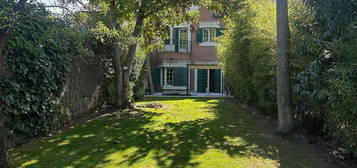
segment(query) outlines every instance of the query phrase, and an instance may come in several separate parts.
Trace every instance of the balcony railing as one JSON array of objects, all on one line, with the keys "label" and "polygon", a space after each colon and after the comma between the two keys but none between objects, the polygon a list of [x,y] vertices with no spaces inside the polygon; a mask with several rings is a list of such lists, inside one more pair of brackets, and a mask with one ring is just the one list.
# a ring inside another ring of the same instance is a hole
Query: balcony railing
[{"label": "balcony railing", "polygon": [[171,52],[186,53],[190,53],[192,50],[192,41],[186,40],[173,40],[168,43],[164,45],[164,48],[159,50],[159,52]]}]

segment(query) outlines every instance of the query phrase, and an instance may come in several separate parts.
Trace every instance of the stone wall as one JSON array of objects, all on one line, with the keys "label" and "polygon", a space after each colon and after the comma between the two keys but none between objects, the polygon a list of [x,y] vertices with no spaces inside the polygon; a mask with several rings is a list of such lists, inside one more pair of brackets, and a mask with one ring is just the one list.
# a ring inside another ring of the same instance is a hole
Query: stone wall
[{"label": "stone wall", "polygon": [[96,108],[97,108],[103,104],[103,85],[105,77],[102,64],[99,58],[92,56],[86,56],[84,57],[77,57],[72,60],[67,85],[64,91],[60,101],[61,107],[61,111],[64,115],[63,124],[69,124],[73,121],[75,121],[87,114],[94,113]]}]

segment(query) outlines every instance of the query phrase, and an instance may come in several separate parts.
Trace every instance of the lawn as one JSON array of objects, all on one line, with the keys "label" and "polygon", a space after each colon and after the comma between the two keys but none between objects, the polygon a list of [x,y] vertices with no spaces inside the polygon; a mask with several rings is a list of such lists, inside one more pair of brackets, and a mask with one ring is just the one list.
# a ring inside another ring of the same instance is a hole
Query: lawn
[{"label": "lawn", "polygon": [[147,98],[138,104],[161,103],[165,106],[159,109],[149,108],[140,109],[135,112],[119,111],[111,115],[78,125],[54,137],[42,139],[26,145],[11,152],[12,161],[12,167],[67,168],[73,167],[82,168],[102,167],[107,168],[129,168],[179,167],[220,168],[273,168],[277,167],[286,168],[326,168],[331,167],[320,152],[314,146],[279,138],[273,135],[275,126],[260,116],[253,115],[252,110],[237,106],[232,100],[226,99],[191,98]]}]

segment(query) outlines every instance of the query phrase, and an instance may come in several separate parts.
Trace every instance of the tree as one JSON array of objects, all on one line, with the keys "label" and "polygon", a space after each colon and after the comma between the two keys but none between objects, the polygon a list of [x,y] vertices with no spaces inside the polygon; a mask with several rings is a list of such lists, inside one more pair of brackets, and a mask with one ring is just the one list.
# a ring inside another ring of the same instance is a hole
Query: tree
[{"label": "tree", "polygon": [[[135,26],[131,35],[135,40],[129,47],[125,59],[123,63],[123,68],[120,68],[119,72],[123,71],[123,79],[122,83],[123,93],[123,105],[128,106],[130,102],[129,88],[130,76],[132,69],[134,59],[138,45],[137,39],[143,35],[143,30],[142,32],[146,20],[150,24],[152,24],[148,21],[157,22],[155,23],[162,22],[167,18],[169,17],[173,20],[180,17],[184,16],[188,12],[188,8],[192,6],[196,0],[176,0],[178,1],[166,0],[162,1],[162,0],[141,0],[133,2],[131,1],[126,1],[117,7],[122,8],[126,6],[129,10],[126,12],[134,14]],[[154,24],[161,28],[166,28],[167,24]],[[153,36],[145,36],[149,39],[153,39]],[[172,13],[179,13],[173,16]],[[118,97],[121,93],[117,93]],[[149,41],[148,39],[144,41]],[[150,33],[146,33],[147,35]],[[118,89],[121,87],[117,87]],[[172,21],[169,22],[173,23]]]},{"label": "tree", "polygon": [[277,90],[278,112],[278,129],[277,127],[278,132],[282,134],[286,134],[290,132],[293,128],[293,119],[292,112],[293,114],[292,102],[291,85],[289,69],[289,63],[288,59],[289,55],[289,35],[288,12],[288,7],[287,0],[277,0],[277,60]]},{"label": "tree", "polygon": [[[112,49],[111,53],[113,62],[115,93],[115,105],[118,107],[125,107],[129,105],[131,100],[132,87],[131,82],[132,76],[132,72],[137,70],[133,68],[133,65],[138,47],[143,48],[146,52],[150,52],[158,46],[159,39],[163,39],[167,38],[168,25],[175,25],[183,23],[185,21],[192,21],[196,15],[191,15],[191,13],[188,9],[197,3],[198,4],[199,0],[181,0],[175,1],[167,0],[161,1],[163,0],[125,0],[121,1],[111,0],[95,0],[89,1],[89,4],[85,4],[79,0],[70,0],[69,3],[78,3],[88,11],[83,13],[90,15],[88,16],[97,21],[97,25],[94,29],[98,39],[110,45]],[[129,30],[130,37],[127,37],[128,31]],[[123,41],[122,35],[127,39]]]},{"label": "tree", "polygon": [[[113,61],[115,73],[115,79],[116,93],[115,98],[116,98],[115,102],[116,106],[120,107],[122,106],[123,88],[123,82],[122,80],[123,76],[123,72],[121,66],[122,62],[120,54],[120,49],[119,42],[117,38],[114,38],[113,43]],[[113,30],[120,30],[120,26],[117,21],[117,7],[115,2],[114,0],[110,2],[110,14],[111,20],[110,18],[111,24],[111,26]]]}]

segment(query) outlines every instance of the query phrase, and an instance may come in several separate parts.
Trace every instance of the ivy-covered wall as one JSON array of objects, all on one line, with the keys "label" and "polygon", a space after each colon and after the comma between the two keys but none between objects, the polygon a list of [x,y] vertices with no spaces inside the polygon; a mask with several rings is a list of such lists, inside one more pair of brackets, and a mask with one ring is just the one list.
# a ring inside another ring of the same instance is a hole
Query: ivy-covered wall
[{"label": "ivy-covered wall", "polygon": [[[37,10],[29,10],[25,17],[21,18],[17,24],[6,46],[5,52],[6,60],[12,76],[4,77],[0,80],[0,85],[4,95],[1,96],[0,110],[6,113],[6,124],[10,133],[16,137],[16,143],[22,143],[31,138],[45,135],[58,126],[57,124],[60,119],[59,106],[59,98],[66,82],[70,57],[67,46],[65,25],[56,19],[49,17],[49,14],[42,8]],[[30,7],[29,9],[37,8],[36,6]]]},{"label": "ivy-covered wall", "polygon": [[[93,49],[96,41],[85,28],[79,29],[64,20],[56,18],[38,5],[31,3],[26,4],[27,13],[19,19],[7,44],[4,53],[8,67],[9,75],[5,76],[0,76],[0,87],[1,91],[0,104],[0,111],[5,113],[6,125],[13,144],[20,144],[25,143],[34,138],[47,135],[58,129],[62,126],[87,114],[94,111],[95,108],[102,105],[103,101],[103,84],[105,79],[105,75],[102,64],[102,56],[94,53]],[[6,25],[6,13],[0,13],[0,27]]]}]

